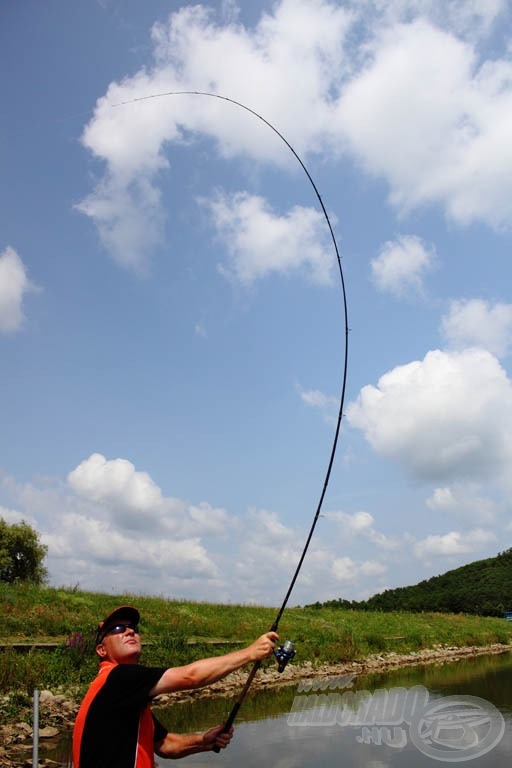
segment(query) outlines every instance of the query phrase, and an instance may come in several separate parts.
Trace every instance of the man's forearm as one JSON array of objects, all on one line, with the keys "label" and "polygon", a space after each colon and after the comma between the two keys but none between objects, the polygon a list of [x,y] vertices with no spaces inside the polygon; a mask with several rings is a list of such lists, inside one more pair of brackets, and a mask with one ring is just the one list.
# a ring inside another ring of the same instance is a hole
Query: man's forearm
[{"label": "man's forearm", "polygon": [[160,693],[198,688],[208,685],[217,681],[253,660],[247,648],[221,656],[202,659],[185,666],[168,669],[164,674],[151,694],[156,696]]},{"label": "man's forearm", "polygon": [[246,648],[220,656],[200,660],[184,666],[167,669],[157,683],[150,692],[151,697],[164,693],[201,687],[217,681],[246,664],[260,660],[270,655],[278,638],[278,634],[272,631],[263,635]]},{"label": "man's forearm", "polygon": [[168,733],[162,742],[155,746],[155,751],[160,757],[167,758],[176,759],[200,752],[211,750],[211,746],[205,744],[203,734],[179,735],[181,734]]},{"label": "man's forearm", "polygon": [[211,728],[202,734],[180,735],[172,733],[167,733],[166,737],[158,744],[155,745],[155,751],[159,756],[174,759],[205,751],[211,751],[214,747],[218,749],[223,749],[227,747],[233,735],[233,728],[230,728],[226,731],[223,724]]}]

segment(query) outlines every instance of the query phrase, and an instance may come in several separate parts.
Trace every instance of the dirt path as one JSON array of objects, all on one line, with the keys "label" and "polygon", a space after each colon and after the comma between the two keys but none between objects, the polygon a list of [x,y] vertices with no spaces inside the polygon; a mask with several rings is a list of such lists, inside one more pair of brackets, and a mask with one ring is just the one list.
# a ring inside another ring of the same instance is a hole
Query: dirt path
[{"label": "dirt path", "polygon": [[[394,653],[372,656],[360,661],[332,664],[313,665],[309,662],[302,664],[290,664],[281,675],[277,675],[274,668],[260,671],[253,682],[254,689],[288,685],[305,680],[339,676],[348,674],[361,675],[384,672],[417,665],[450,663],[462,659],[492,654],[501,654],[512,650],[512,644],[506,645],[496,644],[484,647],[440,647],[403,654]],[[62,765],[44,758],[45,748],[55,742],[63,731],[68,731],[72,726],[79,703],[67,695],[54,695],[49,691],[41,691],[40,696],[40,716],[44,726],[40,732],[40,766],[54,767]],[[25,722],[15,722],[0,725],[0,768],[31,768],[33,735],[31,727]],[[192,693],[182,692],[161,696],[155,701],[159,705],[177,703],[205,698],[232,696],[238,694],[248,673],[239,671],[232,674],[226,679],[204,689]]]}]

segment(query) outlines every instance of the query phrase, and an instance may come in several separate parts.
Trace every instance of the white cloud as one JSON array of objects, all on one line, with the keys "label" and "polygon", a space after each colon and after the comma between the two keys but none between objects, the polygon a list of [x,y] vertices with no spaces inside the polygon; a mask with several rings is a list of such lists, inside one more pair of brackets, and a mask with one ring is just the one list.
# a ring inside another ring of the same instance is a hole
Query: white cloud
[{"label": "white cloud", "polygon": [[20,523],[24,520],[30,525],[32,521],[22,514],[16,510],[7,508],[1,505],[0,506],[0,519],[2,519],[10,525]]},{"label": "white cloud", "polygon": [[146,254],[154,249],[161,241],[163,229],[163,213],[160,207],[160,192],[147,176],[142,174],[131,180],[126,185],[113,174],[99,182],[93,193],[76,205],[76,209],[92,218],[95,222],[104,247],[119,264],[141,274],[147,272],[148,262]]},{"label": "white cloud", "polygon": [[107,460],[103,455],[96,453],[84,461],[68,475],[68,482],[77,493],[91,500],[109,503],[117,501],[130,508],[145,511],[162,503],[162,493],[146,472],[137,471],[132,463],[124,459]]},{"label": "white cloud", "polygon": [[448,3],[444,0],[371,0],[367,5],[377,9],[390,22],[406,22],[418,16],[428,18],[433,24],[444,25],[455,33],[475,39],[487,35],[498,18],[500,14],[507,10],[507,0],[466,0]]},{"label": "white cloud", "polygon": [[[1,505],[0,514],[13,523],[25,518],[41,535],[41,541],[48,546],[47,564],[52,585],[78,585],[82,588],[115,593],[152,594],[205,600],[276,605],[283,598],[304,547],[306,532],[302,526],[288,525],[277,512],[255,508],[233,515],[204,501],[191,504],[154,493],[152,477],[135,469],[130,462],[99,460],[93,455],[72,472],[76,487],[47,478],[32,484],[20,484],[0,473],[0,494],[8,494],[13,503]],[[352,513],[325,513],[326,520],[316,530],[292,594],[290,606],[341,596],[360,600],[383,589],[383,576],[397,584],[417,582],[418,562],[427,563],[439,556],[452,558],[450,565],[468,554],[483,552],[498,539],[495,534],[477,527],[466,533],[433,534],[418,542],[407,532],[393,538],[376,530],[374,518],[363,510]],[[122,515],[135,504],[131,514],[138,515],[144,524],[137,529]],[[132,490],[138,481],[152,492]],[[376,557],[368,554],[369,544],[377,549]],[[147,499],[156,499],[153,508]]]},{"label": "white cloud", "polygon": [[[35,484],[20,484],[0,475],[0,492],[7,489],[20,511],[1,506],[12,523],[25,518],[41,535],[42,542],[48,546],[47,564],[52,584],[79,585],[84,589],[118,592],[149,593],[218,601],[235,601],[274,605],[283,598],[304,546],[306,533],[303,528],[287,526],[276,512],[255,508],[232,517],[224,510],[203,502],[190,505],[173,499],[174,507],[168,508],[169,499],[141,491],[133,491],[134,482],[152,490],[154,483],[146,473],[139,473],[130,462],[108,461],[96,454],[80,464],[70,475],[74,485],[46,481]],[[292,597],[292,604],[336,597],[344,561],[339,554],[339,537],[331,536],[324,542],[320,529],[312,541]],[[348,569],[352,576],[350,588],[361,594],[360,581],[370,592],[372,580],[385,572],[387,566],[377,560],[361,557]],[[373,536],[372,518],[363,512],[346,518],[358,536],[363,529],[367,538]],[[143,525],[136,529],[119,511],[134,505]],[[30,518],[22,514],[23,509],[32,510]],[[156,498],[154,507],[147,501]]]},{"label": "white cloud", "polygon": [[380,576],[387,572],[387,567],[381,563],[374,561],[365,561],[358,563],[354,562],[350,557],[341,557],[334,560],[332,564],[332,573],[337,581],[346,582],[351,582],[355,581],[362,576]]},{"label": "white cloud", "polygon": [[454,482],[466,479],[496,479],[506,483],[512,458],[512,385],[496,359],[484,350],[472,349],[458,353],[448,353],[437,350],[428,353],[423,360],[400,366],[382,376],[376,387],[369,385],[362,389],[356,401],[347,406],[347,417],[351,426],[362,430],[375,451],[398,464],[407,475],[423,482]]},{"label": "white cloud", "polygon": [[354,579],[356,567],[354,561],[348,557],[343,557],[341,558],[336,558],[332,564],[332,571],[335,577],[339,581],[350,581]]},{"label": "white cloud", "polygon": [[453,531],[443,535],[431,535],[421,541],[416,542],[414,549],[416,556],[422,560],[440,556],[447,557],[470,554],[478,550],[480,547],[496,540],[496,536],[492,532],[481,529],[475,529],[464,533]]},{"label": "white cloud", "polygon": [[325,517],[336,522],[344,536],[362,536],[381,549],[389,550],[394,549],[400,545],[398,539],[391,538],[380,532],[375,529],[373,516],[369,513],[365,511],[359,511],[351,514],[339,511],[325,513]]},{"label": "white cloud", "polygon": [[326,395],[318,390],[303,390],[299,388],[300,397],[306,404],[314,408],[325,409],[335,406],[339,403],[335,397]]},{"label": "white cloud", "polygon": [[237,20],[240,12],[240,10],[237,4],[236,0],[221,0],[221,6],[222,16],[226,22],[233,22]]},{"label": "white cloud", "polygon": [[[58,524],[44,534],[41,539],[48,547],[50,559],[50,569],[62,573],[74,571],[74,579],[103,590],[106,584],[118,589],[139,592],[147,585],[151,585],[157,594],[157,584],[167,577],[177,580],[214,579],[218,574],[217,568],[198,538],[157,538],[141,534],[135,540],[129,531],[122,529],[113,522],[71,512],[58,519]],[[73,562],[83,564],[73,569]]]},{"label": "white cloud", "polygon": [[478,61],[478,47],[421,18],[416,18],[411,23],[386,26],[368,43],[368,62],[348,83],[338,104],[337,115],[339,130],[347,138],[350,147],[368,172],[385,179],[390,186],[390,201],[403,212],[427,203],[441,203],[449,216],[459,223],[482,220],[494,227],[509,227],[512,210],[512,157],[509,138],[512,128],[512,63],[508,58]]},{"label": "white cloud", "polygon": [[492,525],[495,521],[500,509],[493,499],[487,497],[481,493],[481,488],[478,484],[469,482],[465,484],[457,483],[452,486],[437,487],[426,503],[431,510],[452,515],[471,524],[483,524]]},{"label": "white cloud", "polygon": [[333,263],[332,249],[326,243],[328,232],[323,214],[313,209],[295,206],[284,217],[274,213],[263,198],[239,192],[231,196],[218,195],[215,199],[206,203],[211,211],[218,234],[224,240],[229,256],[229,264],[220,270],[243,285],[247,285],[274,272],[288,274],[299,270],[307,272],[313,281],[324,284],[330,282]]},{"label": "white cloud", "polygon": [[299,385],[295,385],[301,399],[308,407],[313,408],[320,412],[324,421],[331,425],[336,423],[339,412],[339,408],[340,404],[337,398],[333,396],[327,395],[318,390],[303,390]]},{"label": "white cloud", "polygon": [[[357,2],[344,6],[325,0],[281,0],[252,27],[242,26],[231,2],[224,6],[221,24],[203,5],[183,7],[152,28],[153,59],[136,73],[108,86],[82,136],[83,144],[102,165],[104,172],[93,191],[77,207],[93,220],[109,253],[122,265],[143,271],[150,252],[160,241],[164,221],[158,194],[161,174],[170,170],[165,148],[171,141],[185,147],[201,135],[212,139],[220,156],[249,158],[297,168],[292,156],[273,131],[244,110],[219,99],[195,96],[149,97],[183,90],[215,92],[246,105],[277,127],[302,158],[311,152],[333,159],[345,153],[358,159],[369,173],[383,178],[389,186],[391,204],[404,211],[426,203],[440,203],[454,220],[464,223],[479,219],[495,227],[509,227],[512,211],[512,157],[509,138],[512,131],[512,64],[506,52],[484,60],[480,43],[506,8],[505,0],[476,0],[446,4],[436,0]],[[144,102],[112,107],[134,99]]]},{"label": "white cloud", "polygon": [[[42,542],[48,546],[48,566],[53,583],[80,584],[85,588],[124,591],[162,593],[164,582],[171,595],[174,588],[179,596],[187,592],[194,598],[211,592],[212,598],[219,585],[219,568],[206,545],[222,539],[231,526],[226,511],[203,502],[193,505],[163,495],[148,473],[136,470],[132,463],[124,459],[107,460],[101,454],[93,454],[68,474],[68,484],[18,484],[8,478],[0,478],[2,487],[16,500],[19,511],[6,510],[10,520],[26,519],[41,535]],[[30,518],[23,513],[23,509],[30,510]]]},{"label": "white cloud", "polygon": [[365,561],[359,564],[359,571],[362,575],[367,576],[380,576],[387,572],[388,568],[387,566],[379,562],[375,561]]},{"label": "white cloud", "polygon": [[215,533],[218,534],[223,534],[230,523],[230,519],[225,509],[212,507],[208,502],[202,502],[197,505],[190,505],[188,509],[188,513],[193,523],[202,535]]},{"label": "white cloud", "polygon": [[113,108],[116,104],[172,91],[195,90],[212,91],[242,102],[277,124],[284,135],[290,137],[298,153],[315,144],[328,125],[329,105],[327,96],[333,83],[340,75],[344,39],[350,15],[346,10],[320,0],[285,0],[275,6],[272,14],[263,14],[256,27],[250,30],[237,23],[234,14],[223,26],[214,22],[212,13],[202,6],[185,7],[170,15],[168,22],[155,24],[152,31],[154,62],[119,83],[111,83],[105,96],[98,100],[93,118],[85,128],[82,143],[106,168],[94,191],[76,207],[95,221],[105,247],[118,262],[130,268],[144,269],[150,249],[159,242],[162,229],[162,214],[158,200],[158,175],[169,167],[164,146],[169,142],[189,142],[194,135],[205,134],[213,138],[222,157],[245,155],[286,165],[292,162],[291,154],[273,131],[245,111],[218,99],[187,96],[161,98]]},{"label": "white cloud", "polygon": [[0,333],[6,333],[18,331],[23,323],[24,317],[22,305],[24,296],[31,287],[26,268],[16,251],[11,247],[7,247],[0,255]]},{"label": "white cloud", "polygon": [[435,248],[428,248],[419,237],[412,235],[401,235],[394,241],[389,241],[384,244],[378,256],[372,260],[371,265],[373,282],[379,290],[401,296],[415,294],[420,296],[423,292],[423,280],[425,275],[433,266],[435,262]]},{"label": "white cloud", "polygon": [[368,512],[362,511],[351,514],[345,513],[343,512],[331,513],[330,517],[334,518],[347,530],[354,533],[368,532],[373,529],[374,519]]},{"label": "white cloud", "polygon": [[455,348],[463,348],[469,346],[479,346],[488,350],[499,358],[504,357],[509,354],[512,348],[512,304],[497,303],[493,305],[480,299],[452,301],[447,315],[442,318],[441,330],[450,345]]}]

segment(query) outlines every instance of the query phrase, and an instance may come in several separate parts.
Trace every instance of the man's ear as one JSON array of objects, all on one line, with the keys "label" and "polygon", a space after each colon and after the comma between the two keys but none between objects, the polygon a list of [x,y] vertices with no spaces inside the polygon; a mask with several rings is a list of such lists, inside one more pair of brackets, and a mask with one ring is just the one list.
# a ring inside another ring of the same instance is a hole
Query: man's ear
[{"label": "man's ear", "polygon": [[96,646],[96,653],[99,657],[103,659],[103,658],[107,657],[108,654],[106,649],[102,642]]}]

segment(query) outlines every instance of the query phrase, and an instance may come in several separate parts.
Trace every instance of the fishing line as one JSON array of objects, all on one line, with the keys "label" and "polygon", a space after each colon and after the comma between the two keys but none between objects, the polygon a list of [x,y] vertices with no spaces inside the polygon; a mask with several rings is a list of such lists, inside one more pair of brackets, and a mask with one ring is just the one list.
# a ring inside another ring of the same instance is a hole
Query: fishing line
[{"label": "fishing line", "polygon": [[[170,92],[148,95],[121,102],[111,106],[116,107],[143,101],[171,96],[189,95],[210,97],[227,102],[239,107],[253,115],[270,128],[285,144],[299,163],[307,177],[315,193],[328,226],[334,249],[339,273],[342,295],[345,334],[344,357],[341,390],[336,427],[323,485],[313,520],[301,555],[281,606],[269,631],[276,632],[299,574],[319,518],[329,482],[338,444],[343,412],[346,388],[348,360],[348,312],[345,282],[339,251],[332,225],[317,186],[301,158],[280,131],[260,114],[242,103],[233,99],[219,94],[202,91],[170,91]],[[229,731],[262,662],[256,661],[224,725],[223,732]],[[282,671],[288,660],[294,656],[293,644],[287,641],[276,652],[279,664],[279,670]],[[219,747],[213,751],[220,752]]]}]

